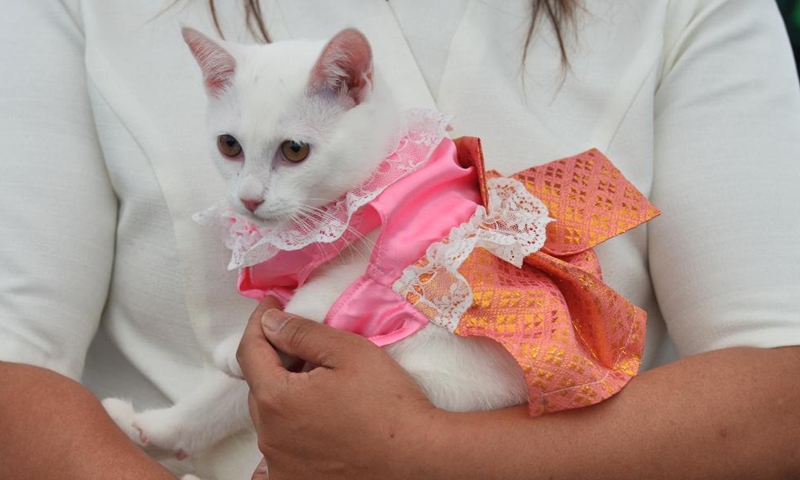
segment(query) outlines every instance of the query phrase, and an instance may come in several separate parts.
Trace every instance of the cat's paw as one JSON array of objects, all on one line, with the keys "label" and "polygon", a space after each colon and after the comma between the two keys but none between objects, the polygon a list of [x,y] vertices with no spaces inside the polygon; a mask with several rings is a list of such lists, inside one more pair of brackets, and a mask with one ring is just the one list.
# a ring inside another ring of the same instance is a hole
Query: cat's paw
[{"label": "cat's paw", "polygon": [[182,476],[181,479],[182,480],[200,480],[199,478],[193,475],[189,474]]},{"label": "cat's paw", "polygon": [[107,398],[101,402],[107,413],[129,439],[151,455],[157,458],[162,458],[175,457],[182,460],[186,455],[163,448],[160,445],[150,442],[148,437],[137,424],[137,420],[142,414],[137,415],[133,406],[130,402],[121,399],[113,398]]},{"label": "cat's paw", "polygon": [[212,446],[215,441],[211,433],[202,431],[192,427],[198,420],[191,418],[184,418],[175,407],[155,410],[148,410],[137,415],[133,422],[133,426],[139,434],[139,441],[144,445],[146,450],[151,449],[164,452],[169,452],[169,456],[182,460]]},{"label": "cat's paw", "polygon": [[135,443],[141,447],[145,446],[140,442],[140,434],[134,426],[134,421],[136,414],[131,402],[116,398],[106,398],[101,402],[107,413],[122,431]]},{"label": "cat's paw", "polygon": [[232,335],[220,343],[215,349],[212,356],[215,365],[224,373],[230,376],[241,379],[243,376],[241,369],[236,358],[236,355],[241,338],[241,335]]},{"label": "cat's paw", "polygon": [[136,415],[133,421],[133,425],[139,436],[138,442],[146,448],[167,452],[169,456],[182,460],[195,452],[190,441],[187,441],[187,435],[181,427],[184,423],[175,418],[174,408],[149,410]]}]

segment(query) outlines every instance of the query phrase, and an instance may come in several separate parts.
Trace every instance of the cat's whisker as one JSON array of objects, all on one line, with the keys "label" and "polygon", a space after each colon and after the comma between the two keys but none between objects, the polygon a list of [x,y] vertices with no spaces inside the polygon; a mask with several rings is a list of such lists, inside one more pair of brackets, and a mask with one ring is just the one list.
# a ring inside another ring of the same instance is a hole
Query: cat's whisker
[{"label": "cat's whisker", "polygon": [[[302,230],[304,234],[310,233],[314,226],[311,220],[308,215],[305,215],[307,206],[303,205],[300,205],[300,210],[292,216],[294,222],[296,226]],[[312,245],[314,245],[321,257],[324,253],[323,245],[319,242],[313,242]]]}]

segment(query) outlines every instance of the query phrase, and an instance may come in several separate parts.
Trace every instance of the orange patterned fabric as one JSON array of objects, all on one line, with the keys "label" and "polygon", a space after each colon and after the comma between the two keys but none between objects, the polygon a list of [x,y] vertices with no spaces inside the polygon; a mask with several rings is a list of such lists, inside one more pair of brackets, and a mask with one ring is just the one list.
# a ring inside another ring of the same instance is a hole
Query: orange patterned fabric
[{"label": "orange patterned fabric", "polygon": [[[610,238],[623,233],[661,214],[621,173],[605,156],[595,148],[576,156],[556,161],[520,172],[510,177],[524,183],[529,190],[547,205],[551,216],[557,220],[548,226],[547,241],[543,250],[554,255],[568,255],[582,252]],[[498,175],[495,171],[488,175]]]},{"label": "orange patterned fabric", "polygon": [[[474,301],[455,329],[457,335],[490,337],[503,345],[519,363],[528,385],[530,413],[536,415],[595,404],[615,394],[637,373],[644,344],[646,313],[632,304],[603,282],[599,262],[591,247],[651,219],[660,213],[599,151],[591,151],[521,172],[511,177],[524,183],[530,192],[545,203],[555,221],[548,225],[546,247],[526,258],[521,269],[477,247],[457,271],[469,281]],[[459,157],[482,170],[483,163],[478,139],[457,140]],[[451,285],[446,275],[438,275],[424,286],[427,291],[438,290],[445,296]],[[499,175],[495,171],[480,175],[481,190],[485,192],[485,178]],[[419,304],[419,310],[429,318],[432,313]],[[406,295],[408,300],[415,304],[413,295]]]}]

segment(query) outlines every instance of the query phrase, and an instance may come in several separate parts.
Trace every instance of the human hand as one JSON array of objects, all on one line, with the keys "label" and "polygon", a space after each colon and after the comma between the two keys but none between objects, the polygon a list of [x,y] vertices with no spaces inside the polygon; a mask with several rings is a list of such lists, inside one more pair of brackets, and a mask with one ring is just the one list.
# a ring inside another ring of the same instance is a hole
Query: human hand
[{"label": "human hand", "polygon": [[[239,363],[251,390],[249,401],[251,415],[258,434],[259,447],[266,458],[270,480],[402,478],[417,476],[427,463],[428,438],[439,412],[427,399],[412,378],[381,349],[362,337],[271,309],[262,315],[265,307],[259,307],[250,318],[237,354]],[[310,371],[295,373],[284,368],[276,349],[317,366]],[[264,478],[263,474],[257,474],[253,478]]]}]

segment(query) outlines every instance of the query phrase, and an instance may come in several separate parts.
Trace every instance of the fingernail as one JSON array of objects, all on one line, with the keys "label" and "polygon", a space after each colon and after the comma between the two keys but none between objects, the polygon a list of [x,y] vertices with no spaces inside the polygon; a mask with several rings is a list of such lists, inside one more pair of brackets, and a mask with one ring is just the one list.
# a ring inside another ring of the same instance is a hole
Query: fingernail
[{"label": "fingernail", "polygon": [[277,309],[269,309],[262,317],[262,326],[267,330],[271,332],[279,332],[283,327],[292,317],[287,313]]}]

